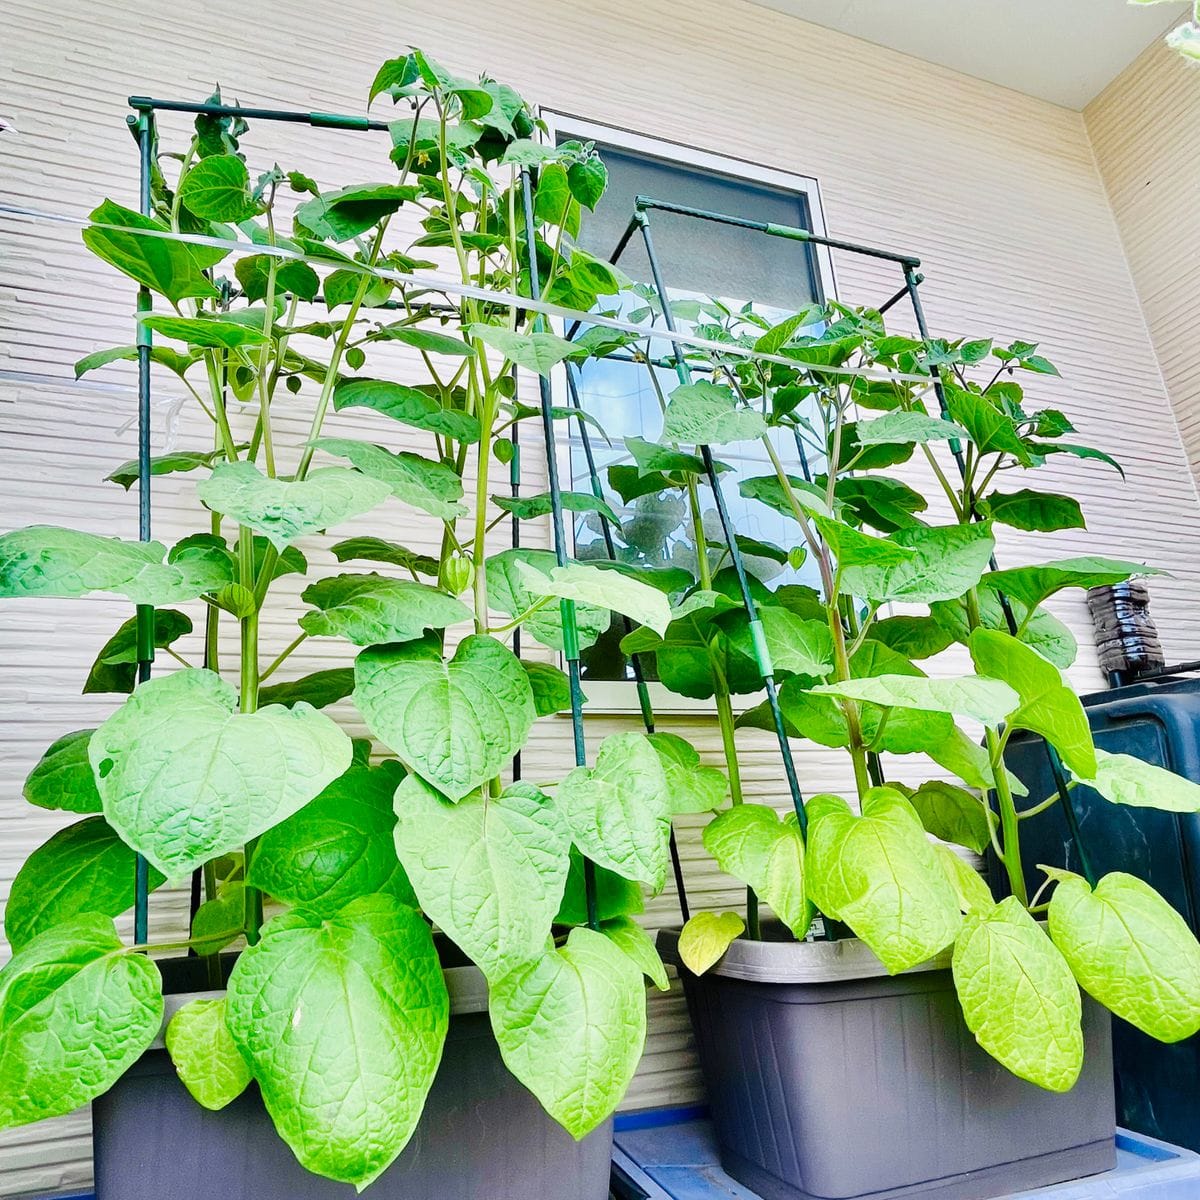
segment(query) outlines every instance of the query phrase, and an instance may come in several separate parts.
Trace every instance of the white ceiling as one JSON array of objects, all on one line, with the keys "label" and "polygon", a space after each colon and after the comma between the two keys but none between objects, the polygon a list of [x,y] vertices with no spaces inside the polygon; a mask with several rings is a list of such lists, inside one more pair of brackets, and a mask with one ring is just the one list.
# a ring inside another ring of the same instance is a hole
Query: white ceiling
[{"label": "white ceiling", "polygon": [[1188,15],[1191,4],[1130,4],[1123,0],[754,0],[760,5],[1074,109],[1081,109],[1153,41]]}]

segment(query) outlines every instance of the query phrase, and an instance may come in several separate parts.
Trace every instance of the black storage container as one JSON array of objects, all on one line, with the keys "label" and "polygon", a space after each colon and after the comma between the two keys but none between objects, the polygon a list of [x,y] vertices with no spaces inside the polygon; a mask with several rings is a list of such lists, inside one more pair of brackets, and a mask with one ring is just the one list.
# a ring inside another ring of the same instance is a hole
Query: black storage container
[{"label": "black storage container", "polygon": [[[1180,912],[1194,932],[1200,933],[1200,814],[1178,814],[1111,804],[1089,788],[1076,787],[1071,793],[1088,859],[1097,877],[1111,871],[1125,871],[1150,883]],[[1200,1152],[1200,1035],[1169,1046],[1158,1042],[1114,1017],[1113,1036],[1118,1122],[1129,1128]],[[1200,782],[1200,679],[1166,678],[1081,697],[1098,747],[1108,752],[1129,754]],[[1082,872],[1078,849],[1074,847],[1060,803],[1021,824],[1023,864],[1031,887],[1040,882],[1039,862]],[[1053,784],[1043,741],[1025,734],[1013,734],[1006,757],[1010,769],[1028,786],[1032,803],[1052,794]],[[991,877],[1000,895],[1007,887],[1003,872],[992,863]]]}]

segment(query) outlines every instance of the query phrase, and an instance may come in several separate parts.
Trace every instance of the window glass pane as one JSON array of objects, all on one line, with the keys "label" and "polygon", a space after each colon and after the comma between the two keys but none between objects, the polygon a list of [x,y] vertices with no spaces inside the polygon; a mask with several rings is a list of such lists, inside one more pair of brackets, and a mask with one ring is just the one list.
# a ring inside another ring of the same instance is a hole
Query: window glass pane
[{"label": "window glass pane", "polygon": [[[615,558],[635,565],[684,568],[693,578],[697,573],[697,546],[684,492],[671,490],[639,497],[626,504],[608,481],[608,467],[634,462],[623,440],[630,435],[658,441],[662,431],[662,402],[679,383],[675,371],[612,358],[586,361],[576,372],[581,405],[603,425],[609,441],[589,427],[589,439],[603,493],[622,520],[612,531]],[[660,264],[672,300],[717,298],[736,312],[749,300],[767,321],[777,320],[820,299],[810,246],[700,219],[651,211],[650,220]],[[608,259],[632,217],[637,194],[762,221],[811,227],[805,195],[597,143],[609,171],[609,188],[595,213],[584,213],[580,245]],[[784,548],[797,544],[800,534],[794,522],[762,504],[742,499],[737,485],[745,479],[774,474],[765,447],[753,441],[722,448],[715,456],[731,468],[721,475],[722,492],[738,534]],[[624,628],[616,618],[609,634],[583,655],[585,678],[617,680],[631,677],[617,644]],[[817,584],[815,564],[806,563],[798,570],[764,556],[749,556],[746,564],[755,576],[772,588],[784,583]],[[702,484],[700,497],[709,565],[714,572],[730,564],[711,489]],[[575,554],[581,559],[608,557],[602,521],[595,513],[574,516]],[[591,482],[578,424],[568,421],[571,488],[590,493]],[[638,282],[651,282],[642,239],[636,235],[616,263]],[[791,430],[775,430],[771,435],[780,459],[799,475],[799,455]],[[645,305],[635,294],[603,300],[600,307],[628,315]],[[656,338],[648,348],[654,359],[670,359],[672,343]],[[824,466],[808,447],[810,470],[818,474]],[[680,329],[691,329],[695,323],[676,317]]]}]

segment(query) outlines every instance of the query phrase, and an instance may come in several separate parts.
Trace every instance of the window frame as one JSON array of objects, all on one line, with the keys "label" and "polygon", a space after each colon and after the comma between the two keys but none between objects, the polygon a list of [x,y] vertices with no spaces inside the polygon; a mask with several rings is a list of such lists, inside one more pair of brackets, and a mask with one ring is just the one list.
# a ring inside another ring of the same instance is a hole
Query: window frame
[{"label": "window frame", "polygon": [[[562,137],[609,144],[639,155],[787,191],[798,196],[811,233],[821,237],[828,236],[818,178],[702,149],[686,144],[542,107],[538,112],[547,127],[546,140],[553,145]],[[634,681],[588,680],[584,684],[588,702],[585,712],[594,714],[637,715],[641,712]],[[653,712],[665,715],[712,714],[711,700],[697,700],[672,693],[658,681],[646,681]],[[838,292],[831,249],[813,245],[813,279],[819,302],[837,298]],[[573,480],[569,438],[557,438],[555,448],[560,477],[568,487]],[[560,365],[550,375],[555,396],[566,396],[565,368]],[[746,709],[760,702],[766,693],[760,692],[734,698],[736,707]],[[568,523],[572,556],[575,549],[575,520]],[[550,324],[560,336],[564,331],[563,322],[555,317]]]}]

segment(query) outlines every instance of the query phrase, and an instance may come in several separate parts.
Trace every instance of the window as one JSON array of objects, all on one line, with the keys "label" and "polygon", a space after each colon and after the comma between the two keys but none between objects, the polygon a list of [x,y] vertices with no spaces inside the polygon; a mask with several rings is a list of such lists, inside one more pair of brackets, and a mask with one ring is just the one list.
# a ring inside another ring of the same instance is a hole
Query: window
[{"label": "window", "polygon": [[[746,219],[824,232],[816,181],[562,116],[546,115],[556,141],[594,140],[609,171],[609,188],[594,213],[585,213],[578,243],[584,248],[609,261],[634,214],[637,195]],[[749,301],[766,320],[778,319],[834,294],[829,255],[807,244],[727,224],[651,209],[649,221],[659,264],[679,328],[704,333],[702,326],[713,318],[701,309],[716,299],[734,313]],[[656,368],[653,380],[644,364],[607,359],[587,362],[576,375],[581,405],[603,425],[610,442],[590,431],[591,446],[607,499],[623,520],[615,536],[617,556],[642,565],[682,567],[695,575],[696,546],[684,498],[670,491],[625,499],[609,483],[608,468],[634,462],[624,438],[659,439],[661,431],[660,391],[665,396],[679,383],[673,368]],[[741,498],[738,482],[772,472],[765,449],[754,442],[721,449],[719,457],[731,469],[722,476],[722,490],[739,536],[786,547],[795,540],[795,524],[761,504]],[[617,711],[635,711],[636,701],[618,645],[621,629],[614,627],[582,656],[591,707]],[[559,448],[562,478],[574,491],[590,492],[591,483],[578,423],[571,422]],[[577,558],[608,557],[599,516],[579,513],[572,524]],[[815,569],[806,564],[797,571],[762,556],[747,558],[756,575],[772,587],[784,582],[815,583]],[[635,282],[653,285],[643,239],[635,233],[615,262]],[[700,493],[711,564],[721,566],[721,532],[710,490]],[[654,686],[652,699],[661,711],[687,709],[691,703]],[[798,449],[789,432],[777,431],[777,450],[785,463],[796,464]],[[633,294],[621,297],[622,314],[640,321],[644,301]],[[672,343],[660,338],[649,344],[651,358],[669,360]],[[823,464],[809,460],[812,472],[819,473]]]}]

